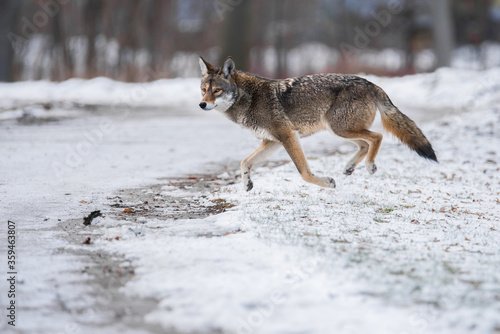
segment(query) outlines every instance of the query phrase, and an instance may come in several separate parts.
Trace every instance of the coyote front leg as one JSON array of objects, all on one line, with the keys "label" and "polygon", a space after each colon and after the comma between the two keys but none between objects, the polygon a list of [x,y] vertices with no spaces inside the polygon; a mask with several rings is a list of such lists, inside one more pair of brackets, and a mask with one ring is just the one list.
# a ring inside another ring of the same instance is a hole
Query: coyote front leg
[{"label": "coyote front leg", "polygon": [[317,177],[311,172],[304,154],[300,144],[299,138],[298,134],[292,131],[288,131],[278,137],[280,141],[291,158],[304,181],[315,184],[319,186],[324,187],[335,188],[335,182],[333,178],[327,177]]},{"label": "coyote front leg", "polygon": [[241,172],[242,180],[244,187],[246,191],[250,191],[253,187],[253,183],[250,178],[250,171],[253,166],[265,160],[279,149],[282,147],[280,143],[272,141],[267,140],[263,140],[257,149],[250,155],[241,162]]}]

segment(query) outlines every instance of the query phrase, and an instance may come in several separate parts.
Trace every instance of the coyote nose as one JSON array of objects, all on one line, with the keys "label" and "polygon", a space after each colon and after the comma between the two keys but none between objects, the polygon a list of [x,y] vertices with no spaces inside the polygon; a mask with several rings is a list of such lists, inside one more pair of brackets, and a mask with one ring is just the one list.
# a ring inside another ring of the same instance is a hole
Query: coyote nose
[{"label": "coyote nose", "polygon": [[199,104],[200,108],[205,109],[205,108],[207,105],[207,103],[206,102],[202,102]]}]

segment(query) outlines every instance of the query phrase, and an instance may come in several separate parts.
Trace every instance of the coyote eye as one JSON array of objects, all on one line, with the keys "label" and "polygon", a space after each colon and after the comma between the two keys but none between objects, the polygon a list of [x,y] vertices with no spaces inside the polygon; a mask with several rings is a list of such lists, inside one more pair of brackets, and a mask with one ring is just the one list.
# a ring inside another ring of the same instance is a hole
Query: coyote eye
[{"label": "coyote eye", "polygon": [[221,91],[223,90],[218,88],[214,90],[214,93],[217,94],[221,92],[223,92]]},{"label": "coyote eye", "polygon": [[202,93],[205,94],[206,92],[206,88],[202,88]]}]

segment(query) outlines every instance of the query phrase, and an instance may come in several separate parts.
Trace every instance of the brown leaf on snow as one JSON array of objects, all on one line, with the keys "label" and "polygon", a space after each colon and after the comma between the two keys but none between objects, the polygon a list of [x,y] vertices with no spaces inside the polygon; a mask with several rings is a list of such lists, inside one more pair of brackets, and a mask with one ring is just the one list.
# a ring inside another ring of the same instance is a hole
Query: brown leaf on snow
[{"label": "brown leaf on snow", "polygon": [[130,208],[126,208],[121,212],[124,213],[131,213],[133,211],[132,208],[128,207]]}]

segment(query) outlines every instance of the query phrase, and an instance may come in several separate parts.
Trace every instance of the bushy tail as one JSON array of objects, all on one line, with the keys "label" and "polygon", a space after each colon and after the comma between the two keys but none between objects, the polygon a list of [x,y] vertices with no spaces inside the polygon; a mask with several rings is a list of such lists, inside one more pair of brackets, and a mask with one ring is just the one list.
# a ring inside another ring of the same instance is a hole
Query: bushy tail
[{"label": "bushy tail", "polygon": [[422,132],[412,120],[396,108],[385,92],[379,88],[378,95],[378,107],[380,111],[383,127],[394,135],[406,145],[413,150],[419,155],[424,158],[437,162],[437,158],[431,144]]}]

